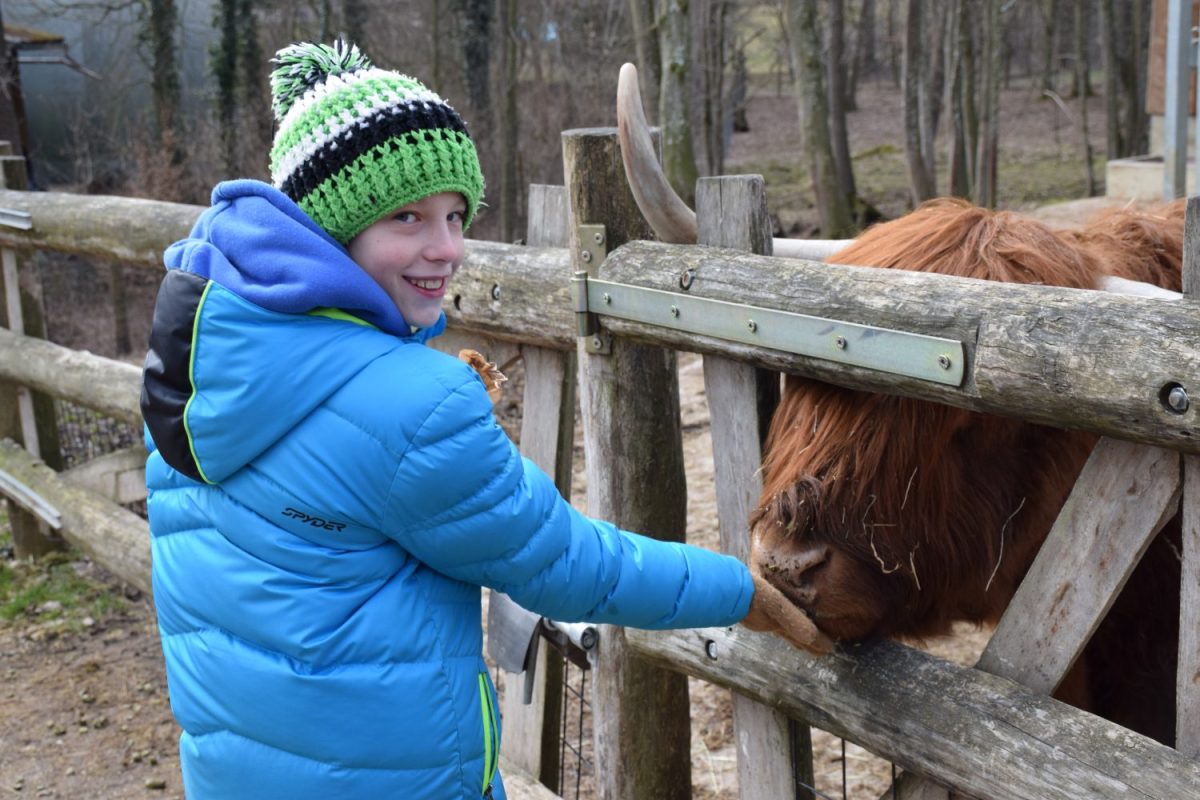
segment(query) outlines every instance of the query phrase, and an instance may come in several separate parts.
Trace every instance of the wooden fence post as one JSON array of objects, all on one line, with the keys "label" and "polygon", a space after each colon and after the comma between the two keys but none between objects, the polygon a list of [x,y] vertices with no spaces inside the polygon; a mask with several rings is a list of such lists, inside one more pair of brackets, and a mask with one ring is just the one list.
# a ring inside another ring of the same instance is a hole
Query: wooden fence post
[{"label": "wooden fence post", "polygon": [[[33,392],[22,386],[10,386],[0,392],[0,438],[5,437],[17,440],[54,470],[63,468],[53,399],[45,394]],[[27,271],[14,251],[4,248],[0,253],[3,267],[0,284],[4,297],[3,307],[0,312],[4,326],[17,333],[44,338],[46,334],[44,314],[39,294],[28,290],[31,275],[20,276]],[[63,547],[63,542],[33,516],[9,503],[9,517],[15,554],[20,558],[34,557]],[[23,190],[28,188],[25,158],[11,155],[11,145],[4,141],[0,146],[0,188]]]},{"label": "wooden fence post", "polygon": [[[553,477],[560,493],[569,500],[571,490],[575,399],[576,395],[576,355],[574,351],[559,351],[528,345],[522,347],[525,375],[521,436],[521,452]],[[515,680],[508,681],[501,700],[504,729],[502,752],[546,786],[557,787],[560,773],[559,724],[562,708],[563,665],[561,657],[551,648],[542,645],[538,651],[531,704],[525,705]],[[564,186],[531,185],[528,203],[527,245],[538,247],[566,247],[568,242],[567,195]]]},{"label": "wooden fence post", "polygon": [[[770,419],[779,400],[780,374],[721,357],[703,357],[706,393],[710,412],[718,516],[722,551],[747,561],[750,547],[748,519],[761,493],[762,447]],[[744,800],[766,800],[770,798],[811,798],[813,793],[801,787],[814,785],[810,728],[736,692],[733,696],[734,735],[737,748],[739,796]],[[746,250],[770,256],[772,249],[772,232],[766,204],[765,183],[760,175],[700,179],[697,186],[698,244]],[[693,280],[703,282],[704,275],[696,275]]]},{"label": "wooden fence post", "polygon": [[[1182,531],[1182,547],[1179,655],[1177,675],[1176,749],[1192,758],[1200,758],[1200,456],[1184,455],[1183,466]],[[1196,303],[1200,300],[1200,197],[1191,197],[1187,200],[1183,252],[1183,302]],[[1193,402],[1200,403],[1200,386],[1188,386],[1187,390],[1197,396]]]},{"label": "wooden fence post", "polygon": [[[580,344],[580,394],[586,454],[588,512],[627,529],[674,541],[684,540],[686,521],[686,483],[683,463],[676,354],[672,351],[613,339],[610,355],[592,354]],[[684,800],[691,797],[689,700],[686,677],[645,663],[628,652],[623,628],[604,626],[600,634],[592,688],[596,790],[602,800]],[[652,237],[625,181],[616,130],[607,128],[564,131],[563,154],[569,195],[571,248],[576,270],[588,266],[581,257],[580,224],[603,224],[609,252],[632,239]]]}]

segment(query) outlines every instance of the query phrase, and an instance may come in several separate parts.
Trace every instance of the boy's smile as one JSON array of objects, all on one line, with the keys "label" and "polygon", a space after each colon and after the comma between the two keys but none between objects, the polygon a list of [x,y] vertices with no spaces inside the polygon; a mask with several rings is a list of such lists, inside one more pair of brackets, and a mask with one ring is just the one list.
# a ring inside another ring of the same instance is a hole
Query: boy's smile
[{"label": "boy's smile", "polygon": [[457,192],[443,192],[426,197],[398,208],[362,231],[348,243],[347,249],[352,259],[386,291],[408,324],[420,328],[428,327],[436,323],[441,312],[441,303],[449,282],[464,258],[463,222],[466,210],[466,200]]}]

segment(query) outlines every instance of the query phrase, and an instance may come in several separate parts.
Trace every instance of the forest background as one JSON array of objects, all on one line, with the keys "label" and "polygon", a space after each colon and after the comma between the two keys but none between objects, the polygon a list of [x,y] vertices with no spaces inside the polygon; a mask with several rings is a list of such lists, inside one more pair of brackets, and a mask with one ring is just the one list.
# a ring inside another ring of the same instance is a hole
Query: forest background
[{"label": "forest background", "polygon": [[[615,124],[616,71],[625,60],[638,63],[648,117],[662,128],[663,158],[671,182],[689,199],[697,176],[724,173],[734,134],[747,129],[746,101],[754,93],[772,93],[797,108],[778,135],[790,157],[737,166],[766,175],[772,209],[791,219],[787,235],[849,236],[877,219],[896,216],[934,195],[958,195],[987,206],[1014,205],[1097,194],[1105,160],[1147,152],[1146,71],[1152,0],[576,0],[308,0],[8,0],[0,5],[0,19],[65,35],[73,57],[90,75],[25,55],[0,61],[0,80],[24,80],[35,186],[206,204],[212,184],[227,177],[265,178],[273,125],[267,81],[270,54],[290,41],[346,38],[359,43],[378,65],[418,76],[450,100],[463,115],[477,140],[488,181],[488,207],[472,234],[512,242],[523,229],[528,184],[562,182],[560,132],[568,128]],[[1055,103],[1059,108],[1073,172],[1024,165],[1050,179],[1048,187],[1022,181],[1006,196],[1000,135],[1005,103]],[[898,95],[902,112],[889,142],[855,153],[850,144],[864,85]],[[1088,131],[1088,101],[1103,107],[1103,131]]]}]

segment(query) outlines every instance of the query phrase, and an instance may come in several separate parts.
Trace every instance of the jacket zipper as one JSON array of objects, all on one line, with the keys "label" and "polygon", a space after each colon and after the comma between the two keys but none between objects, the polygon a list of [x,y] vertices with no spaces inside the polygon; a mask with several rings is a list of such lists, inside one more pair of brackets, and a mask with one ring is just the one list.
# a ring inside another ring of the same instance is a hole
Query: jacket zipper
[{"label": "jacket zipper", "polygon": [[484,768],[481,795],[487,798],[491,798],[492,784],[498,765],[498,735],[495,710],[492,701],[485,672],[478,675],[479,684],[484,743]]}]

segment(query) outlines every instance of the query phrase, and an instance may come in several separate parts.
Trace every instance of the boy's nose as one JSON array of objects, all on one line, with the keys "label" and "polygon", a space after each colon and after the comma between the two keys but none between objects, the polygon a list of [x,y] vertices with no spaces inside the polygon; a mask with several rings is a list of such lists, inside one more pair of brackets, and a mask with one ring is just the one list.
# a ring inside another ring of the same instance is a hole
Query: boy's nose
[{"label": "boy's nose", "polygon": [[434,226],[430,231],[425,250],[426,257],[435,261],[455,261],[460,260],[464,247],[461,233],[453,228],[448,222]]}]

